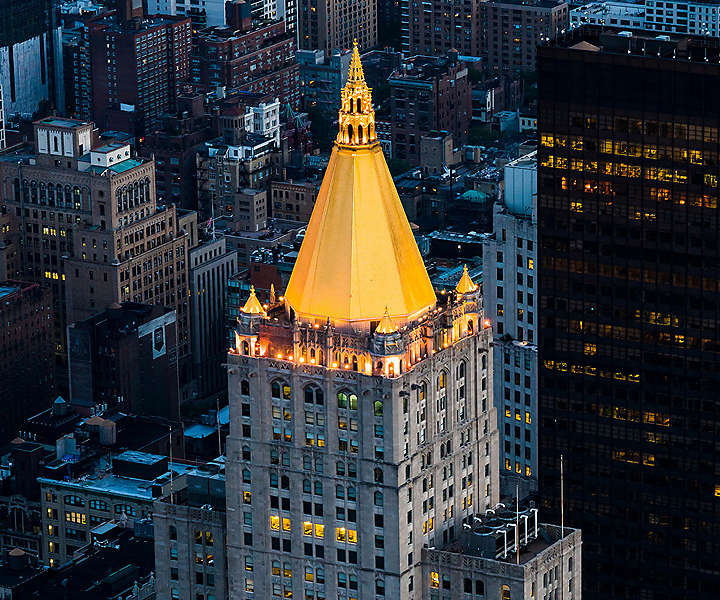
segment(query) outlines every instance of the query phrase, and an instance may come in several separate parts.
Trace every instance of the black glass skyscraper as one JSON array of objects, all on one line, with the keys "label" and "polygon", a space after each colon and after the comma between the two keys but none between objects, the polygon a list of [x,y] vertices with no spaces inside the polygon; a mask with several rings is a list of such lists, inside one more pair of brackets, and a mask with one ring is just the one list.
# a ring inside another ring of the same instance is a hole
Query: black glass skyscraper
[{"label": "black glass skyscraper", "polygon": [[564,455],[566,524],[583,528],[584,600],[720,598],[720,232],[718,205],[720,170],[720,40],[582,29],[539,51],[539,245],[541,314],[540,335],[540,488],[542,505],[557,518],[560,511],[560,454]]}]

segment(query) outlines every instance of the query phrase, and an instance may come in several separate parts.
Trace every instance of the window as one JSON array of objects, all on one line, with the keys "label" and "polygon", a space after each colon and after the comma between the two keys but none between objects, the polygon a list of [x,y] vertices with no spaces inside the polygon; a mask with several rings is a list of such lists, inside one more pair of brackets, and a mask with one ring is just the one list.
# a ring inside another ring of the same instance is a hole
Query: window
[{"label": "window", "polygon": [[436,589],[440,588],[439,587],[439,575],[437,572],[433,571],[430,574],[430,587]]}]

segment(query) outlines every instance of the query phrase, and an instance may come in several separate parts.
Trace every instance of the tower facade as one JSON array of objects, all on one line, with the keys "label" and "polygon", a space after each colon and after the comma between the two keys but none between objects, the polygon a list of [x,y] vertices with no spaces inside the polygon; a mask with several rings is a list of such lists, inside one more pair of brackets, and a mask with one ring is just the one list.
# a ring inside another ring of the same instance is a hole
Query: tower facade
[{"label": "tower facade", "polygon": [[435,296],[375,135],[371,98],[355,48],[340,112],[340,130],[286,294],[262,304],[253,291],[242,311],[228,360],[231,431],[227,441],[228,555],[230,597],[234,599],[281,596],[309,598],[422,598],[421,549],[449,542],[475,514],[498,502],[497,421],[491,396],[491,330],[480,309],[479,287],[466,277],[455,290]]},{"label": "tower facade", "polygon": [[564,523],[582,528],[585,553],[584,593],[586,598],[696,599],[714,595],[720,575],[720,549],[712,527],[720,521],[720,495],[717,391],[720,384],[720,323],[718,181],[720,118],[708,111],[720,90],[720,54],[707,38],[633,33],[630,38],[599,26],[578,28],[556,45],[539,49],[538,247],[540,470],[539,487],[543,509],[561,514],[560,455],[564,456]]}]

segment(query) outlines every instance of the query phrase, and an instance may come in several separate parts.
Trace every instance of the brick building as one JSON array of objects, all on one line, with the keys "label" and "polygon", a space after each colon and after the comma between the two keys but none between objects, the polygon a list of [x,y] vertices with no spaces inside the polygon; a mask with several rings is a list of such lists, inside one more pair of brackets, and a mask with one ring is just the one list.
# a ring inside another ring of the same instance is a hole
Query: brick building
[{"label": "brick building", "polygon": [[561,0],[536,0],[529,2],[522,0],[489,1],[482,6],[485,13],[483,34],[487,58],[487,67],[494,71],[534,70],[536,62],[536,48],[545,41],[554,39],[569,26],[569,4]]},{"label": "brick building", "polygon": [[4,417],[0,426],[0,438],[4,441],[15,435],[20,424],[28,417],[42,410],[51,398],[54,390],[54,366],[52,337],[53,327],[53,311],[50,291],[36,283],[6,282],[0,284],[0,379],[0,395],[3,399]]},{"label": "brick building", "polygon": [[200,31],[194,36],[190,81],[201,89],[212,90],[221,87],[277,97],[283,106],[288,103],[295,108],[299,103],[299,68],[295,59],[295,35],[287,30],[285,22],[279,21],[250,26],[244,21],[246,29],[236,30],[229,28],[211,28]]},{"label": "brick building", "polygon": [[406,159],[417,164],[420,158],[420,139],[432,131],[450,131],[457,146],[465,142],[472,116],[471,88],[466,65],[457,60],[457,52],[446,57],[416,56],[408,59],[404,67],[395,71],[388,80],[390,87],[390,112],[392,123],[392,154],[394,158]]},{"label": "brick building", "polygon": [[171,306],[177,310],[181,358],[190,352],[188,295],[187,252],[198,242],[196,213],[157,205],[155,191],[155,171],[153,161],[132,157],[129,145],[115,142],[96,145],[93,123],[51,117],[35,123],[35,155],[4,155],[0,161],[0,172],[7,243],[8,272],[27,280],[47,283],[52,289],[55,316],[55,340],[59,354],[65,355],[65,324],[91,317],[112,303],[130,301]]},{"label": "brick building", "polygon": [[95,120],[101,127],[138,133],[159,122],[161,115],[175,110],[181,82],[187,80],[190,66],[191,22],[188,18],[168,16],[142,17],[142,10],[124,11],[121,6],[119,11],[111,11],[90,17],[85,20],[77,54],[78,59],[73,67],[78,69],[76,84],[79,90],[76,99],[75,111],[82,118]]}]

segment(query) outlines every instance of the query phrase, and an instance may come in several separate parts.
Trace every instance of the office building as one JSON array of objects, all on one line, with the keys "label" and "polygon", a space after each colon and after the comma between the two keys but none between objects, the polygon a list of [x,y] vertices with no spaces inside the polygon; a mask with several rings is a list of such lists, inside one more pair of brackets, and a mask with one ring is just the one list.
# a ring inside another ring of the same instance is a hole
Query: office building
[{"label": "office building", "polygon": [[442,131],[452,131],[454,142],[461,146],[466,140],[472,116],[471,88],[466,64],[458,60],[458,53],[454,52],[445,57],[414,56],[406,61],[401,69],[394,71],[388,79],[390,90],[390,118],[392,122],[392,152],[394,158],[405,159],[417,165],[420,159],[421,138],[431,132]]},{"label": "office building", "polygon": [[[156,589],[159,597],[171,599],[184,598],[228,598],[226,542],[227,538],[225,474],[223,461],[221,456],[219,460],[199,465],[185,473],[183,482],[171,492],[156,499],[153,506],[153,518],[155,547]],[[244,568],[252,570],[254,565],[251,559]]]},{"label": "office building", "polygon": [[0,428],[0,436],[7,441],[14,437],[20,425],[29,417],[45,408],[53,396],[55,385],[54,345],[52,341],[54,317],[50,290],[35,283],[15,282],[0,282],[0,357],[0,396],[6,400],[4,418]]},{"label": "office building", "polygon": [[162,115],[176,110],[176,101],[183,82],[188,80],[190,72],[190,52],[192,44],[190,19],[164,15],[143,17],[142,4],[134,6],[135,0],[118,0],[118,9],[85,18],[77,63],[78,71],[76,84],[79,90],[75,108],[81,119],[92,119],[102,128],[128,132],[140,136],[159,123]]},{"label": "office building", "polygon": [[89,410],[99,405],[122,410],[135,414],[161,416],[178,419],[178,369],[176,349],[176,315],[174,310],[163,306],[125,302],[121,304],[115,304],[85,320],[72,323],[68,328],[68,361],[71,403],[76,406],[85,406]]},{"label": "office building", "polygon": [[326,56],[331,56],[335,50],[344,50],[352,47],[354,39],[363,50],[371,48],[377,45],[377,0],[366,0],[360,4],[345,0],[334,2],[327,0],[301,0],[298,10],[298,29],[297,33],[298,47],[305,50],[323,50]]},{"label": "office building", "polygon": [[204,242],[189,252],[191,313],[193,349],[193,369],[196,391],[199,397],[203,398],[226,387],[226,371],[222,365],[227,349],[224,315],[228,279],[237,272],[237,251],[227,249],[225,238]]},{"label": "office building", "polygon": [[539,292],[540,478],[541,510],[557,516],[560,512],[560,456],[564,456],[566,524],[583,529],[585,553],[584,593],[587,598],[703,598],[714,595],[720,575],[720,552],[712,526],[720,517],[720,486],[713,465],[718,464],[716,403],[720,376],[718,333],[718,275],[717,164],[719,118],[709,110],[720,88],[720,68],[717,42],[709,38],[616,33],[597,27],[582,27],[552,46],[541,47],[538,66],[539,96],[538,130]]},{"label": "office building", "polygon": [[493,72],[534,70],[536,63],[536,48],[549,40],[553,40],[569,27],[569,4],[562,0],[533,0],[529,2],[522,0],[492,0],[484,4],[484,31],[487,66]]},{"label": "office building", "polygon": [[20,115],[28,120],[46,101],[60,112],[64,111],[64,88],[62,42],[62,30],[57,20],[53,0],[1,0],[0,5],[0,85],[4,92],[5,116]]},{"label": "office building", "polygon": [[196,213],[156,205],[154,162],[132,156],[129,144],[118,142],[97,143],[93,123],[50,117],[34,124],[36,154],[4,156],[0,159],[4,204],[10,226],[9,241],[15,252],[10,269],[25,279],[44,283],[52,289],[55,318],[55,339],[57,354],[66,355],[66,324],[91,317],[111,304],[128,301],[174,307],[177,311],[180,361],[190,354],[187,253],[197,242]]},{"label": "office building", "polygon": [[498,496],[496,419],[492,402],[490,330],[479,305],[479,288],[466,273],[449,293],[435,295],[375,135],[371,93],[365,82],[356,46],[339,114],[339,134],[285,294],[262,306],[252,288],[239,317],[233,350],[228,354],[230,417],[226,470],[228,507],[228,565],[230,597],[238,599],[276,595],[310,598],[351,597],[361,599],[418,597],[421,588],[423,547],[448,543],[476,513],[496,504]]},{"label": "office building", "polygon": [[492,316],[495,349],[494,356],[494,389],[500,435],[501,493],[513,497],[518,491],[523,498],[537,490],[538,443],[537,382],[537,329],[538,325],[536,288],[537,240],[537,153],[533,152],[508,163],[504,168],[504,184],[501,196],[493,206],[493,233],[485,238],[483,245],[483,306],[485,313]]}]

